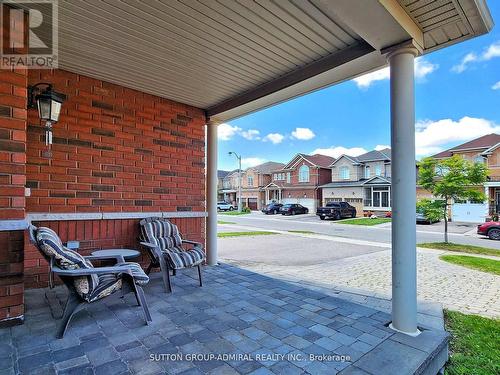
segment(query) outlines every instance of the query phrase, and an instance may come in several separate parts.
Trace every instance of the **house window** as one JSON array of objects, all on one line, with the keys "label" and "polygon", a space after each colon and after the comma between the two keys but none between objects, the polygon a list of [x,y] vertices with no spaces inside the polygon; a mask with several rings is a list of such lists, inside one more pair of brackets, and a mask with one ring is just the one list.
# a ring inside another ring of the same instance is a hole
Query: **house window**
[{"label": "house window", "polygon": [[364,206],[369,207],[387,208],[391,207],[390,190],[388,186],[375,186],[373,187],[365,188],[365,197]]},{"label": "house window", "polygon": [[248,176],[247,178],[247,182],[248,186],[253,186],[253,176]]},{"label": "house window", "polygon": [[382,174],[382,169],[380,165],[377,165],[375,168],[375,175],[377,176],[381,176]]},{"label": "house window", "polygon": [[365,168],[365,177],[366,179],[370,178],[370,168],[371,167],[367,166]]},{"label": "house window", "polygon": [[372,205],[371,194],[371,188],[365,188],[365,193],[364,206],[370,207]]},{"label": "house window", "polygon": [[485,158],[483,156],[479,155],[478,155],[474,158],[474,162],[476,163],[480,163],[481,164],[485,163]]},{"label": "house window", "polygon": [[349,167],[345,166],[344,166],[340,168],[340,178],[343,179],[349,179],[350,177],[350,171]]},{"label": "house window", "polygon": [[291,183],[291,173],[289,172],[288,171],[286,175],[287,183]]},{"label": "house window", "polygon": [[309,182],[309,167],[306,165],[302,165],[299,169],[299,182]]}]

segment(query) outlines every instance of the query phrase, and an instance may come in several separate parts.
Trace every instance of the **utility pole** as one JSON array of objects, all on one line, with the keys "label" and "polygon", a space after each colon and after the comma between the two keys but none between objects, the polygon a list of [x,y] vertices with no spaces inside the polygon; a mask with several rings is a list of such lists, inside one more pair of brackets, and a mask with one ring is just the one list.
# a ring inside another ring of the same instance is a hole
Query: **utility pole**
[{"label": "utility pole", "polygon": [[239,163],[238,176],[238,212],[241,213],[242,211],[242,194],[241,190],[242,186],[241,167],[241,155],[239,155],[234,152],[231,151],[227,154],[232,155],[234,155],[237,159]]}]

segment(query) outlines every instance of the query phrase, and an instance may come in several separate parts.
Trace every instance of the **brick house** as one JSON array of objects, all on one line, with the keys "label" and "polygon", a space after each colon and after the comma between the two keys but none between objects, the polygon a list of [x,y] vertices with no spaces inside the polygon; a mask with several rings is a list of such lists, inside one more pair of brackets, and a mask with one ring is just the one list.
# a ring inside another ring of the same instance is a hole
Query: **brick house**
[{"label": "brick house", "polygon": [[266,204],[273,202],[280,202],[284,204],[291,203],[298,203],[308,208],[311,212],[315,212],[322,199],[320,186],[329,181],[331,177],[331,173],[329,166],[335,159],[325,155],[317,154],[313,155],[297,154],[283,167],[272,172],[272,180],[264,187]]},{"label": "brick house", "polygon": [[391,210],[391,150],[388,148],[381,150],[373,150],[364,154],[355,157],[347,155],[342,155],[330,165],[331,171],[331,182],[321,186],[322,192],[322,203],[323,205],[330,201],[344,201],[349,203],[356,208],[358,216],[362,215],[364,211],[374,212],[376,214],[382,214]]},{"label": "brick house", "polygon": [[270,161],[253,167],[247,168],[242,174],[242,199],[243,207],[247,207],[253,210],[261,210],[266,203],[264,187],[270,183],[272,178],[271,175],[272,171],[283,167],[283,163],[274,162]]},{"label": "brick house", "polygon": [[[432,156],[437,159],[443,159],[458,155],[472,162],[486,163],[489,171],[488,181],[484,185],[484,191],[487,197],[487,202],[482,202],[465,201],[463,202],[452,202],[451,209],[451,217],[453,221],[474,222],[484,222],[485,218],[489,215],[500,212],[500,135],[493,133],[472,140],[446,150]],[[419,197],[430,196],[430,192],[418,191]]]},{"label": "brick house", "polygon": [[222,187],[219,191],[219,196],[222,196],[221,201],[227,202],[231,204],[235,207],[237,207],[237,195],[239,183],[238,170],[234,170],[227,173],[222,180]]},{"label": "brick house", "polygon": [[224,181],[227,176],[231,173],[230,171],[218,170],[217,173],[217,200],[220,201],[226,201],[226,197],[224,193],[223,194],[224,185]]}]

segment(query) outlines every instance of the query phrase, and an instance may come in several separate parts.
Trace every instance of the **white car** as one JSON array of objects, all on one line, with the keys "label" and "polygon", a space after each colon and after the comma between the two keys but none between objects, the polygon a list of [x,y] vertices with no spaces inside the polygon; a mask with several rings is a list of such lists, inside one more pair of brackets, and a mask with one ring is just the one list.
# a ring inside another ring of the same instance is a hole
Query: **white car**
[{"label": "white car", "polygon": [[226,202],[222,201],[217,203],[217,210],[222,211],[231,211],[233,210],[233,206],[230,204]]}]

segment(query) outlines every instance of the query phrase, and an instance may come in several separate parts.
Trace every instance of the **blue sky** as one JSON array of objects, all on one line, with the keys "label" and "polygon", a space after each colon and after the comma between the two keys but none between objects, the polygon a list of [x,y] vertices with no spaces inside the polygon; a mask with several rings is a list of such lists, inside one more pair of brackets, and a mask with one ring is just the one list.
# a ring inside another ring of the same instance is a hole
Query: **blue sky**
[{"label": "blue sky", "polygon": [[[390,125],[388,68],[366,76],[312,93],[246,116],[219,126],[219,169],[231,170],[237,167],[235,158],[227,155],[230,150],[242,155],[244,168],[267,161],[288,162],[297,152],[308,153],[318,152],[336,157],[343,153],[354,155],[390,144]],[[497,25],[489,34],[428,54],[418,59],[416,65],[416,140],[417,158],[433,154],[450,147],[489,133],[500,132],[500,30]],[[494,21],[500,22],[500,1],[488,1]]]}]

